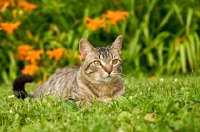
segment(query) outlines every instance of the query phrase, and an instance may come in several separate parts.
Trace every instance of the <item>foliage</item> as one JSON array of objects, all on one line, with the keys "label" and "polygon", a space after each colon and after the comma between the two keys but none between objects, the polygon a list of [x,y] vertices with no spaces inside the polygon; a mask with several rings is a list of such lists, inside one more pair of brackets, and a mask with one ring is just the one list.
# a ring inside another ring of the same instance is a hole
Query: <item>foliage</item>
[{"label": "foliage", "polygon": [[[200,2],[193,0],[188,1],[184,0],[174,0],[170,1],[164,0],[142,0],[138,1],[134,0],[96,0],[98,1],[86,0],[81,1],[75,0],[53,0],[49,1],[45,0],[32,0],[31,3],[24,0],[20,1],[14,0],[2,0],[0,3],[0,55],[0,80],[8,83],[8,80],[12,80],[23,71],[30,71],[30,69],[26,70],[29,65],[36,66],[30,68],[36,70],[31,73],[40,78],[45,76],[49,76],[56,68],[71,65],[80,64],[78,46],[79,41],[82,37],[86,38],[95,46],[105,46],[112,43],[116,37],[120,34],[124,36],[122,56],[124,63],[124,73],[131,73],[135,76],[144,76],[148,72],[149,75],[165,75],[185,73],[189,73],[193,70],[198,73],[200,72],[200,43],[199,36],[200,32],[199,28],[200,22]],[[29,59],[21,60],[19,58],[20,51],[18,50],[19,46],[30,45],[33,51],[38,50],[42,51],[37,61],[33,64]],[[60,48],[65,50],[59,59],[55,57],[49,57],[51,53],[46,51],[52,51]]]},{"label": "foliage", "polygon": [[[169,132],[180,131],[200,131],[200,126],[198,122],[200,121],[200,92],[199,90],[200,86],[199,77],[193,75],[188,77],[160,78],[156,78],[152,81],[148,79],[136,79],[128,77],[125,78],[126,86],[126,93],[124,97],[121,97],[116,100],[108,104],[97,102],[95,102],[93,106],[82,105],[84,106],[77,108],[74,102],[56,101],[51,97],[43,99],[37,99],[33,101],[27,98],[24,101],[12,96],[12,90],[6,88],[11,86],[10,84],[1,86],[3,89],[0,99],[0,131],[19,131],[23,132],[27,130],[31,132],[40,131],[83,131],[81,132],[92,131],[98,132],[101,131],[105,132],[118,131],[144,131],[153,132],[158,131],[162,132],[165,131]],[[29,91],[35,88],[35,84],[32,84],[27,87]]]}]

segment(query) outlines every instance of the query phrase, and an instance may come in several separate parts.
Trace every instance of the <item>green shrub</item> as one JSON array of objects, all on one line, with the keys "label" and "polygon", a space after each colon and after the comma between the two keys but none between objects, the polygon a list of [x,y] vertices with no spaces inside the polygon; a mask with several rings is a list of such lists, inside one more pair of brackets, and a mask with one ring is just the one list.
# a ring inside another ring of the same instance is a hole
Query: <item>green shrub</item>
[{"label": "green shrub", "polygon": [[[94,46],[104,46],[112,43],[113,40],[121,33],[124,37],[122,56],[124,61],[124,74],[129,73],[136,76],[153,75],[165,75],[185,73],[189,73],[193,70],[198,73],[200,72],[200,43],[199,36],[200,32],[199,28],[200,22],[200,5],[198,1],[193,0],[189,1],[183,0],[175,0],[171,1],[161,0],[142,0],[138,1],[134,0],[99,0],[95,1],[89,0],[85,0],[81,1],[75,0],[60,1],[54,0],[49,1],[45,0],[32,0],[31,2],[38,6],[33,10],[25,10],[24,6],[20,6],[16,1],[11,1],[10,5],[5,9],[5,5],[0,4],[1,13],[0,18],[0,24],[7,22],[21,22],[21,25],[10,34],[6,33],[0,25],[0,58],[1,62],[0,67],[0,80],[7,82],[14,79],[29,62],[21,61],[15,58],[13,54],[18,54],[18,46],[28,44],[32,46],[34,50],[41,50],[45,52],[48,50],[59,48],[65,48],[64,55],[60,61],[50,60],[46,54],[41,54],[41,60],[37,64],[39,68],[35,74],[35,76],[39,77],[38,80],[43,76],[49,76],[56,68],[68,65],[80,64],[78,57],[78,43],[81,37],[87,38]],[[100,20],[107,11],[127,11],[128,13],[124,20],[120,21],[115,24],[111,24],[108,18],[105,20],[106,28],[97,28],[97,31],[87,27],[87,22],[84,18],[90,18],[93,20]]]}]

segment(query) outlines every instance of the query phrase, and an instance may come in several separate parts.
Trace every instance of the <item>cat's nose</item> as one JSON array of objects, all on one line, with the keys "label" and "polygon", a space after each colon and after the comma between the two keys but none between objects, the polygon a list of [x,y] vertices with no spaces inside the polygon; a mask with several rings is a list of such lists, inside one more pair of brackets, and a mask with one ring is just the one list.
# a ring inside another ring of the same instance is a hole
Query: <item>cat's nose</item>
[{"label": "cat's nose", "polygon": [[105,66],[104,69],[109,75],[112,71],[112,67],[110,66]]}]

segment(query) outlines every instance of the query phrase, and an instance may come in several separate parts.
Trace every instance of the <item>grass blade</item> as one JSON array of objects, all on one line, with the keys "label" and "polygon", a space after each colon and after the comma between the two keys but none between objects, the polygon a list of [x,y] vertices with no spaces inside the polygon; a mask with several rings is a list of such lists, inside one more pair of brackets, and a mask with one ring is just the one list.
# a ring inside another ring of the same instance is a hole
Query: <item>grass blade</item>
[{"label": "grass blade", "polygon": [[186,66],[186,62],[185,49],[185,45],[184,47],[185,44],[186,43],[182,44],[180,44],[179,49],[180,47],[179,51],[180,49],[180,58],[181,62],[182,72],[185,73],[187,72]]}]

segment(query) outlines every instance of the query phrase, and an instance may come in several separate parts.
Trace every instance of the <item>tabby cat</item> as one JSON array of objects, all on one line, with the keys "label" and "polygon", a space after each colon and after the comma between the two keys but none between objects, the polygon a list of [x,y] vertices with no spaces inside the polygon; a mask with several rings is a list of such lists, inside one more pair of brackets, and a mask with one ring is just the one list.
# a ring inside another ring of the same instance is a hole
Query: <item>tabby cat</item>
[{"label": "tabby cat", "polygon": [[33,92],[29,94],[25,91],[24,86],[26,82],[31,82],[35,79],[31,76],[22,74],[14,81],[13,86],[13,90],[15,95],[19,98],[23,99],[28,96],[32,98],[38,97],[41,98],[51,95],[55,96],[59,99],[62,98],[62,99],[74,101],[78,103],[79,102],[85,101],[91,104],[93,103],[93,99],[95,98],[100,101],[107,103],[121,95],[123,95],[125,91],[124,82],[121,76],[122,68],[122,60],[120,56],[122,44],[122,39],[124,38],[120,34],[116,39],[111,46],[105,47],[100,47],[94,48],[86,39],[82,38],[79,43],[79,48],[81,56],[82,64],[81,66],[69,66],[59,69],[57,69],[55,73],[50,76],[48,80],[41,85]]}]

